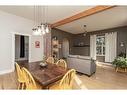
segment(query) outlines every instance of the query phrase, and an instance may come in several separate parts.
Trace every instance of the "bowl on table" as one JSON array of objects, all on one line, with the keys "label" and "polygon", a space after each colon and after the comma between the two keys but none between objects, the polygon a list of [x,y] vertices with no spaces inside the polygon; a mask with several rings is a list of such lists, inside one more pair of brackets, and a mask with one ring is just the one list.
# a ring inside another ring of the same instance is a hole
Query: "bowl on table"
[{"label": "bowl on table", "polygon": [[46,67],[47,65],[47,63],[40,62],[42,63],[38,64],[42,67]]}]

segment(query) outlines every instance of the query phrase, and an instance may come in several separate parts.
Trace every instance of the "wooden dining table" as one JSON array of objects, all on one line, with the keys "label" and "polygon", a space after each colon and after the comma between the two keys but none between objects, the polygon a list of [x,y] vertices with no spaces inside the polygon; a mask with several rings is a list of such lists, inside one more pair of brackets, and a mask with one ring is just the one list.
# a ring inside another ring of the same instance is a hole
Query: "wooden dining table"
[{"label": "wooden dining table", "polygon": [[48,63],[49,64],[45,67],[41,67],[40,64],[39,66],[40,62],[33,62],[29,63],[20,64],[22,68],[23,67],[27,68],[32,75],[35,80],[36,81],[41,85],[42,85],[43,88],[46,88],[50,85],[60,80],[61,78],[62,80],[62,78],[68,70],[65,70],[64,68],[57,65]]}]

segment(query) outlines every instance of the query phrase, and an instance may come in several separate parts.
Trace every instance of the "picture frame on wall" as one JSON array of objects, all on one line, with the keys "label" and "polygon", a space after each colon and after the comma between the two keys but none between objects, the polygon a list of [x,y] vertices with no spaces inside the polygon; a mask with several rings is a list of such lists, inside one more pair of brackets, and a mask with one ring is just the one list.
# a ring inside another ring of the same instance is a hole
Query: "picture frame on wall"
[{"label": "picture frame on wall", "polygon": [[40,48],[40,41],[35,41],[35,48]]}]

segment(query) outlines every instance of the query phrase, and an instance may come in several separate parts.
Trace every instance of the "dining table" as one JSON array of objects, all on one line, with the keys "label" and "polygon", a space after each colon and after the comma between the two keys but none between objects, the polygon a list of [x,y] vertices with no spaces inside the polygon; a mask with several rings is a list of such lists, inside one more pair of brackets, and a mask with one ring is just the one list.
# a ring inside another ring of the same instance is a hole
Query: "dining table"
[{"label": "dining table", "polygon": [[37,83],[38,82],[43,88],[43,89],[49,87],[47,86],[51,85],[56,82],[60,80],[65,75],[68,70],[55,64],[47,63],[47,66],[43,67],[40,66],[41,61],[40,63],[40,61],[36,62],[32,62],[28,63],[20,64],[21,67],[25,67],[27,70],[28,68],[28,70],[31,74]]}]

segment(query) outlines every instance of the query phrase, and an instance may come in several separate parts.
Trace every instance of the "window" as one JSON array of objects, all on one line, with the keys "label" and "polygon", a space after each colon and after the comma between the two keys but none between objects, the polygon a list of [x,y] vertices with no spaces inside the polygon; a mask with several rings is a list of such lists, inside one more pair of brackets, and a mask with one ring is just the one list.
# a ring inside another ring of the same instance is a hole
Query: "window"
[{"label": "window", "polygon": [[97,56],[105,56],[105,36],[97,36],[96,41],[96,52]]}]

